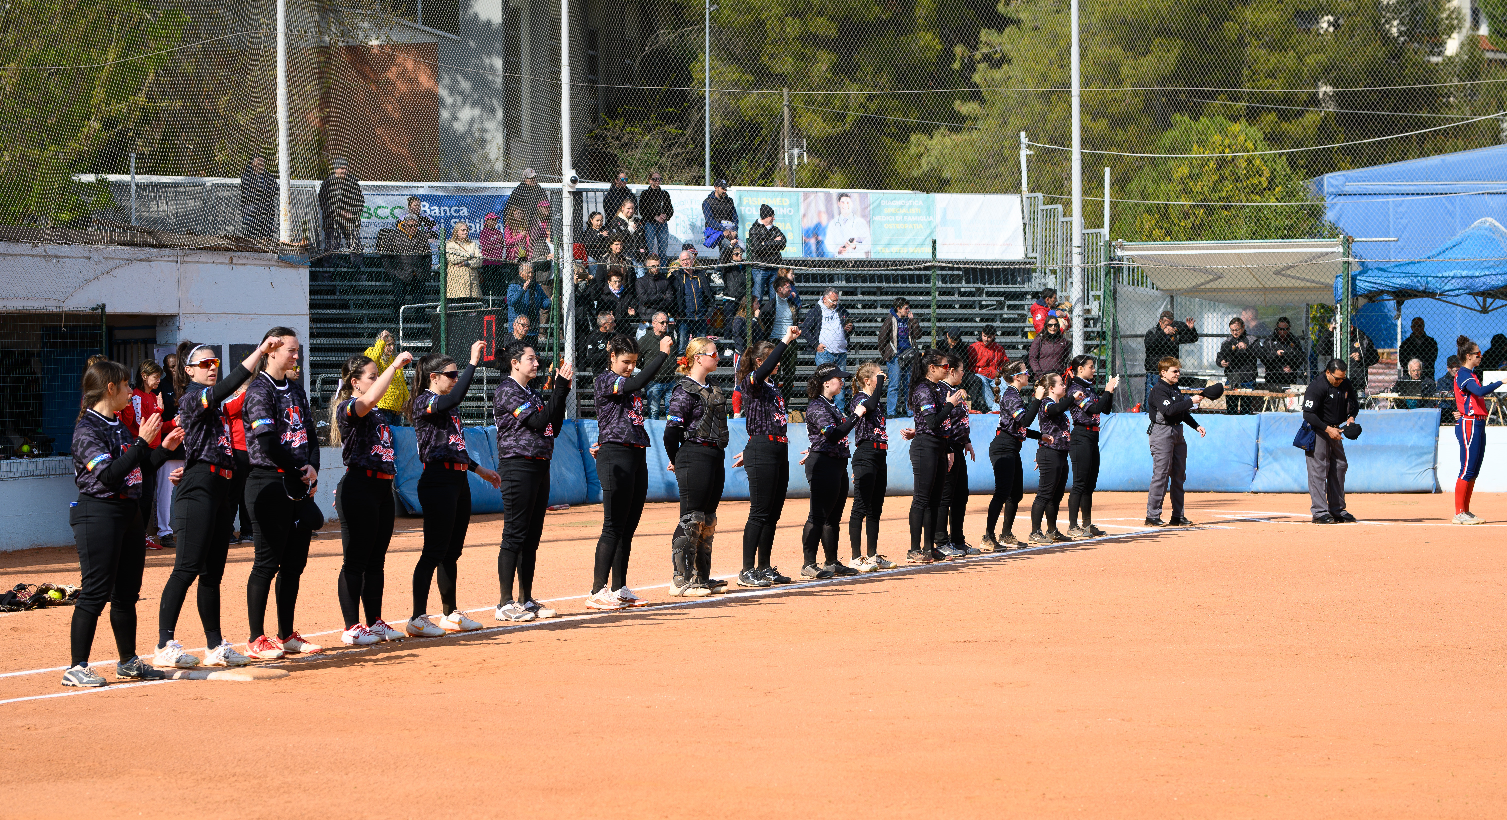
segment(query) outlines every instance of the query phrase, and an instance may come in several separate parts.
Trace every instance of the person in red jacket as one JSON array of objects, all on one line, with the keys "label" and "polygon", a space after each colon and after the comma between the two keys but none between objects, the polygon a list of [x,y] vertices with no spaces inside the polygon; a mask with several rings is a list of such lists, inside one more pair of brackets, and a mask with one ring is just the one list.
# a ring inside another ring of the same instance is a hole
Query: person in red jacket
[{"label": "person in red jacket", "polygon": [[[120,412],[118,417],[132,436],[139,434],[141,421],[154,415],[160,415],[163,409],[158,395],[164,373],[156,361],[149,358],[139,364],[136,375],[137,387],[132,390],[130,402]],[[147,549],[158,550],[164,548],[156,535],[156,508],[155,504],[156,470],[149,460],[141,465],[143,476],[142,490],[139,501],[146,534]],[[160,443],[162,435],[171,431],[165,422],[149,444],[154,449]]]},{"label": "person in red jacket", "polygon": [[982,393],[986,403],[991,411],[998,410],[998,380],[1001,370],[1009,364],[1009,358],[1004,348],[996,342],[996,329],[994,325],[988,324],[981,330],[980,339],[969,346],[969,355],[974,372],[983,383]]},{"label": "person in red jacket", "polygon": [[1058,304],[1057,293],[1054,288],[1045,288],[1029,308],[1029,312],[1034,331],[1038,334],[1043,331],[1045,323],[1049,317],[1056,317],[1060,323],[1060,330],[1065,334],[1070,326],[1071,305],[1067,303]]}]

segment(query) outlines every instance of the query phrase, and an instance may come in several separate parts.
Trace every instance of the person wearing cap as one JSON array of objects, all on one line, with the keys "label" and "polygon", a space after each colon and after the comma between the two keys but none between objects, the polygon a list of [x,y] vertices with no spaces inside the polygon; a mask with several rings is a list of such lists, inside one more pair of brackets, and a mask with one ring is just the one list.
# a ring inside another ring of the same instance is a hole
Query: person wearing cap
[{"label": "person wearing cap", "polygon": [[837,198],[838,215],[827,226],[824,242],[829,256],[839,258],[867,258],[870,254],[871,235],[868,222],[854,212],[854,199],[849,192],[841,192]]},{"label": "person wearing cap", "polygon": [[360,225],[365,201],[359,181],[349,170],[348,164],[344,158],[336,157],[331,162],[331,174],[321,184],[318,195],[326,251],[361,251]]},{"label": "person wearing cap", "polygon": [[738,234],[738,214],[734,201],[727,191],[728,183],[726,179],[718,179],[712,192],[703,200],[702,207],[705,229],[720,231],[723,222],[732,222],[734,234]]},{"label": "person wearing cap", "polygon": [[1315,434],[1314,448],[1307,453],[1306,460],[1312,519],[1314,524],[1354,523],[1357,519],[1346,511],[1344,484],[1348,465],[1342,439],[1354,422],[1359,409],[1357,390],[1347,377],[1347,364],[1341,359],[1330,359],[1321,375],[1309,384],[1303,398],[1302,417]]},{"label": "person wearing cap", "polygon": [[652,170],[649,175],[649,185],[639,194],[638,209],[644,221],[644,229],[646,245],[646,253],[657,254],[661,259],[669,257],[669,238],[668,221],[674,216],[674,208],[669,193],[661,188],[662,176],[658,170]]},{"label": "person wearing cap", "polygon": [[1160,315],[1157,326],[1147,331],[1144,338],[1144,364],[1146,372],[1144,402],[1149,410],[1152,400],[1151,395],[1160,380],[1159,362],[1168,358],[1176,359],[1180,354],[1180,346],[1198,341],[1199,337],[1193,317],[1186,318],[1181,326],[1177,324],[1171,310],[1163,310]]},{"label": "person wearing cap", "polygon": [[[805,417],[809,440],[810,455],[804,460],[808,485],[811,489],[809,512],[802,534],[803,557],[802,578],[817,579],[858,575],[860,570],[841,563],[838,558],[839,528],[848,496],[849,435],[860,418],[876,409],[879,398],[877,393],[855,408],[854,416],[848,417],[833,401],[843,393],[843,384],[852,378],[839,364],[827,363],[818,366],[807,384],[808,404]],[[823,548],[825,563],[818,565],[816,560],[818,544]]]},{"label": "person wearing cap", "polygon": [[1198,431],[1201,437],[1206,435],[1205,429],[1192,418],[1191,412],[1199,407],[1204,395],[1184,396],[1178,387],[1182,370],[1180,361],[1175,357],[1165,357],[1154,364],[1158,375],[1157,383],[1145,405],[1150,422],[1148,433],[1153,465],[1145,522],[1146,526],[1164,526],[1160,518],[1164,499],[1170,490],[1172,505],[1172,513],[1168,526],[1193,526],[1184,514],[1184,483],[1186,476],[1187,447],[1182,428],[1184,424]]},{"label": "person wearing cap", "polygon": [[[819,368],[824,364],[833,364],[840,368],[845,368],[849,344],[849,338],[853,325],[846,308],[840,304],[841,293],[835,288],[828,287],[816,309],[809,312],[801,325],[801,342],[815,346],[815,365]],[[839,410],[846,410],[846,398],[840,391],[834,400]]]},{"label": "person wearing cap", "polygon": [[781,229],[775,224],[775,211],[768,203],[760,205],[760,219],[750,227],[747,240],[748,251],[756,266],[753,273],[754,283],[754,295],[756,299],[766,298],[769,286],[782,262],[782,252],[787,246],[787,238]]},{"label": "person wearing cap", "polygon": [[519,213],[527,216],[535,213],[538,202],[547,200],[548,196],[547,192],[538,184],[536,171],[532,168],[523,168],[520,183],[512,192],[504,204],[504,209],[511,208],[518,208]]}]

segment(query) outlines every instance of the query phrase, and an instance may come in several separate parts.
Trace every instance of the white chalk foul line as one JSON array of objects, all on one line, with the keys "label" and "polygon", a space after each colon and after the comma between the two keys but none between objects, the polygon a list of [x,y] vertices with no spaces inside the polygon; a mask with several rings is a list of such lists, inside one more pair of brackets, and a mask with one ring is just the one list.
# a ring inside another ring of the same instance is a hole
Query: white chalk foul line
[{"label": "white chalk foul line", "polygon": [[[768,588],[743,590],[672,603],[654,604],[620,610],[584,613],[518,624],[500,625],[426,639],[406,638],[405,641],[439,642],[460,637],[490,635],[521,630],[543,628],[559,623],[575,623],[609,617],[640,617],[663,611],[763,597],[890,576],[913,573],[930,569],[1004,559],[1067,546],[1120,540],[1149,532],[1172,532],[1215,528],[1211,527],[1176,528],[1165,527],[1158,529],[1146,528],[1132,532],[1026,548],[922,565],[906,565],[856,576],[802,582]],[[273,668],[280,668],[359,655],[383,648],[384,644],[342,649],[338,655],[315,654],[258,665]],[[98,689],[84,689],[0,700],[0,705],[102,692],[159,683],[183,682],[169,680],[126,684],[114,684]],[[67,667],[6,673],[0,677],[6,677],[64,671]],[[587,598],[583,595],[549,599],[548,602]],[[475,612],[494,608],[489,606],[466,611]],[[662,584],[641,588],[654,589],[669,586]],[[95,667],[114,661],[92,663]]]}]

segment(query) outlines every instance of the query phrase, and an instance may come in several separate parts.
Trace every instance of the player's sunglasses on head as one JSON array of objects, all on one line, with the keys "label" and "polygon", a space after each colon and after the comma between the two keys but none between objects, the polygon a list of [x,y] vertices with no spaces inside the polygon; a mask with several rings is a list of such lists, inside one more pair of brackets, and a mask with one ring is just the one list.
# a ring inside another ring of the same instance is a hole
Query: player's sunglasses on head
[{"label": "player's sunglasses on head", "polygon": [[192,367],[197,367],[209,370],[219,368],[221,362],[219,358],[205,358],[189,366]]}]

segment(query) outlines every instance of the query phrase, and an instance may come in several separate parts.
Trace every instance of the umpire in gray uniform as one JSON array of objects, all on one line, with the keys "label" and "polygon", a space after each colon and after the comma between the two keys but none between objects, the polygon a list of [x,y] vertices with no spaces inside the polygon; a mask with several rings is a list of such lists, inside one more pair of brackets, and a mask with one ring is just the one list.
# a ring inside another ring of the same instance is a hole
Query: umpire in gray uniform
[{"label": "umpire in gray uniform", "polygon": [[1348,464],[1342,438],[1357,438],[1361,428],[1353,423],[1359,409],[1357,391],[1347,377],[1347,363],[1340,359],[1330,359],[1321,375],[1310,383],[1305,392],[1303,403],[1303,418],[1315,433],[1314,448],[1305,456],[1313,524],[1354,523],[1356,518],[1346,511],[1344,482]]},{"label": "umpire in gray uniform", "polygon": [[1161,514],[1164,498],[1170,489],[1172,500],[1172,513],[1168,526],[1191,526],[1192,522],[1184,516],[1184,483],[1186,476],[1187,447],[1182,428],[1183,423],[1197,430],[1202,437],[1206,430],[1191,418],[1190,412],[1198,406],[1203,396],[1183,396],[1177,387],[1181,374],[1180,360],[1169,356],[1156,362],[1159,378],[1151,392],[1148,404],[1150,450],[1153,462],[1153,472],[1149,490],[1145,525],[1162,527]]}]

